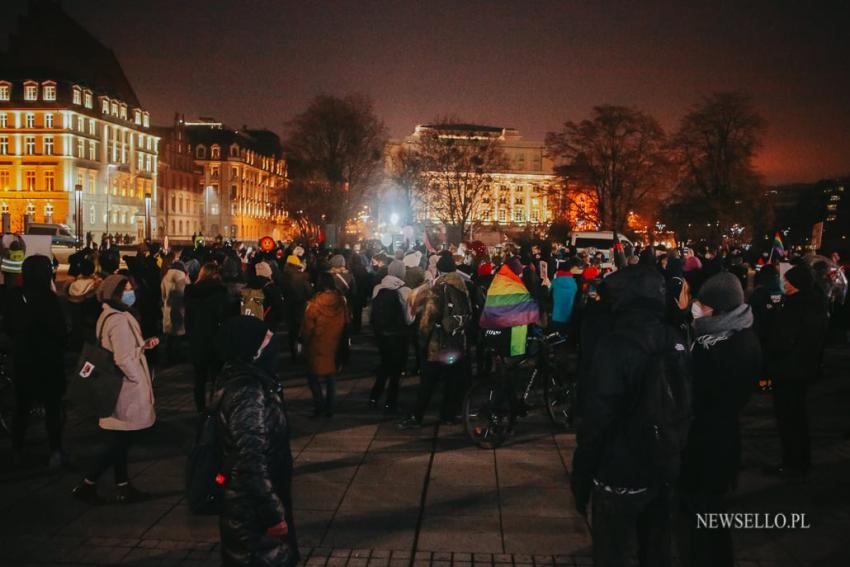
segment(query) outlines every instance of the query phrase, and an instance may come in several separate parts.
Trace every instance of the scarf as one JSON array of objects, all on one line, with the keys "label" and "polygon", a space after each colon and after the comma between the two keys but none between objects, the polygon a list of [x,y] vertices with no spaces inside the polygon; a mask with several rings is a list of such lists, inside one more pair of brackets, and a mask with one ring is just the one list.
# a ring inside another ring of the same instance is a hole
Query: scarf
[{"label": "scarf", "polygon": [[726,340],[736,332],[749,328],[753,325],[753,314],[749,304],[742,304],[731,311],[708,317],[699,318],[694,321],[694,328],[697,343],[707,349],[722,341]]}]

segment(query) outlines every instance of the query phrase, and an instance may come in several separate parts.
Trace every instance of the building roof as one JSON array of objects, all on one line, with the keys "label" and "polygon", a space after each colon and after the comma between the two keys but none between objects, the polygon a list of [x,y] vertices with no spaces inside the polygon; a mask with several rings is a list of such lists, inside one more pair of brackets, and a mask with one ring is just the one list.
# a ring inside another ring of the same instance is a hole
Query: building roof
[{"label": "building roof", "polygon": [[233,130],[218,122],[208,122],[189,122],[185,123],[188,140],[191,144],[196,145],[201,144],[206,145],[219,144],[222,148],[226,148],[235,143],[242,147],[250,149],[262,155],[280,158],[282,150],[279,136],[272,131],[261,129],[253,129]]},{"label": "building roof", "polygon": [[441,124],[423,124],[419,127],[428,129],[477,132],[483,132],[500,133],[507,128],[500,127],[462,123],[445,123]]},{"label": "building roof", "polygon": [[19,17],[17,29],[9,36],[8,51],[0,54],[0,68],[4,69],[4,78],[67,81],[87,86],[98,93],[122,100],[131,106],[140,107],[140,102],[113,51],[104,45],[82,26],[63,11],[57,0],[30,0],[28,13]]}]

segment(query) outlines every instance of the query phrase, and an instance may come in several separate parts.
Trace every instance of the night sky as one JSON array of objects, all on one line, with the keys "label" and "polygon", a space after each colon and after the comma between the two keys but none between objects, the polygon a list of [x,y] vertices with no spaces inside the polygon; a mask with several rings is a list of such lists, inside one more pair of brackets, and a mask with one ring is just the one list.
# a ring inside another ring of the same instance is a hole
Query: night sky
[{"label": "night sky", "polygon": [[[582,119],[596,103],[634,104],[653,113],[670,129],[688,106],[712,90],[743,89],[749,91],[770,126],[758,165],[769,183],[813,180],[850,171],[850,2],[587,2],[430,0],[426,1],[136,0],[64,0],[66,10],[116,52],[139,97],[159,124],[168,124],[176,110],[190,117],[213,116],[235,127],[260,125],[282,133],[286,121],[305,107],[314,95],[362,92],[370,96],[393,137],[408,135],[414,125],[448,113],[473,121],[519,128],[527,139],[539,139],[567,119]],[[25,0],[2,0],[0,23],[3,45],[15,12],[24,8]]]}]

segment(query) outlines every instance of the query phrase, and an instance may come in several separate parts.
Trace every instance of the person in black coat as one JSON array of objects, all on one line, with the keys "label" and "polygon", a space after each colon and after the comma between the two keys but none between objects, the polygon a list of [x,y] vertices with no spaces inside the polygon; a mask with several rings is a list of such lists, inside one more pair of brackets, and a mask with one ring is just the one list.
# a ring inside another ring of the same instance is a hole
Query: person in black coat
[{"label": "person in black coat", "polygon": [[260,566],[291,567],[299,560],[299,554],[293,514],[292,487],[293,461],[290,448],[289,427],[284,405],[281,384],[270,370],[276,362],[265,352],[274,336],[267,326],[257,318],[243,315],[229,319],[222,327],[220,342],[226,361],[221,373],[223,385],[217,416],[224,469],[223,501],[220,522],[221,547],[224,566]]},{"label": "person in black coat", "polygon": [[739,416],[755,388],[762,370],[761,347],[754,329],[752,308],[744,302],[744,292],[738,277],[728,272],[712,276],[703,285],[693,307],[695,343],[692,350],[693,370],[693,418],[684,455],[680,479],[681,499],[687,533],[682,533],[683,557],[689,558],[689,566],[732,567],[734,563],[732,539],[728,529],[697,529],[697,513],[725,513],[726,494],[735,486],[741,459]]},{"label": "person in black coat", "polygon": [[223,321],[227,318],[230,305],[228,292],[221,280],[220,268],[216,263],[210,262],[201,267],[197,282],[188,286],[185,292],[186,316],[186,329],[189,342],[190,356],[194,369],[194,401],[198,412],[203,413],[206,408],[206,384],[213,381],[221,365],[220,355],[215,340]]},{"label": "person in black coat", "polygon": [[68,329],[63,310],[53,284],[53,274],[50,259],[41,255],[34,255],[25,259],[22,265],[23,287],[12,291],[7,303],[4,318],[4,331],[11,338],[16,404],[16,411],[12,426],[13,459],[17,465],[22,463],[25,438],[29,415],[33,404],[40,402],[44,405],[46,426],[50,451],[50,467],[56,467],[67,463],[67,459],[62,449],[62,426],[61,422],[62,400],[66,387],[63,358],[68,336]]},{"label": "person in black coat", "polygon": [[571,485],[578,513],[585,515],[588,501],[592,499],[592,526],[594,565],[601,567],[626,565],[634,554],[631,544],[637,539],[640,565],[669,566],[672,560],[672,518],[673,502],[669,485],[673,479],[662,477],[660,468],[672,470],[678,466],[679,456],[671,456],[669,463],[651,463],[645,447],[648,438],[639,436],[633,425],[635,417],[634,409],[640,402],[638,393],[644,381],[644,370],[656,352],[688,352],[675,329],[664,322],[665,306],[665,290],[663,277],[654,266],[635,265],[624,268],[607,277],[605,281],[612,298],[613,330],[601,337],[593,352],[582,403],[583,411],[577,434],[577,447],[574,454]]},{"label": "person in black coat", "polygon": [[769,371],[773,381],[773,392],[774,409],[782,445],[782,464],[765,468],[765,474],[778,475],[793,481],[803,480],[811,465],[810,439],[806,401],[807,384],[819,376],[828,325],[827,302],[821,291],[816,288],[812,271],[806,264],[800,264],[788,270],[785,274],[784,288],[786,297],[774,320],[769,340]]}]

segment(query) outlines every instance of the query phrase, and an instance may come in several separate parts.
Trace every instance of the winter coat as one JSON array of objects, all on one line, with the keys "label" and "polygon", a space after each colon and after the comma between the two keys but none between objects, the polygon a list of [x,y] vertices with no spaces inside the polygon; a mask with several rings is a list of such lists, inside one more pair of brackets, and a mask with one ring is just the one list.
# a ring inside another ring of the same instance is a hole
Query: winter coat
[{"label": "winter coat", "polygon": [[425,270],[420,266],[415,266],[406,268],[404,280],[406,286],[411,289],[415,289],[424,283],[425,279]]},{"label": "winter coat", "polygon": [[162,310],[163,314],[162,327],[165,334],[180,336],[184,335],[186,331],[185,322],[185,315],[186,311],[184,297],[186,287],[190,282],[187,274],[181,270],[169,269],[161,281]]},{"label": "winter coat", "polygon": [[185,294],[186,312],[186,327],[192,361],[211,360],[218,359],[218,349],[215,341],[220,327],[224,320],[229,317],[230,298],[226,287],[220,282],[212,280],[206,280],[187,286]]},{"label": "winter coat", "polygon": [[818,377],[827,334],[828,318],[826,302],[817,290],[803,291],[785,297],[783,304],[775,316],[769,341],[768,354],[768,374],[776,382],[790,382],[811,381]]},{"label": "winter coat", "polygon": [[352,273],[344,268],[332,268],[330,272],[334,279],[334,281],[337,291],[344,295],[349,303],[350,304],[355,301],[358,293],[356,281]]},{"label": "winter coat", "polygon": [[154,397],[151,378],[145,353],[143,336],[138,322],[129,311],[120,311],[104,303],[102,313],[97,323],[97,331],[101,339],[101,346],[113,353],[114,362],[124,375],[124,381],[112,416],[99,419],[99,427],[109,430],[137,430],[149,428],[155,423]]},{"label": "winter coat", "polygon": [[316,294],[307,304],[301,330],[301,339],[304,346],[309,374],[317,376],[324,376],[336,373],[337,369],[336,355],[344,329],[349,320],[349,312],[344,298],[338,291],[327,291]]},{"label": "winter coat", "polygon": [[414,319],[414,314],[411,308],[410,298],[412,291],[409,287],[407,287],[404,281],[394,276],[386,275],[379,285],[375,286],[372,293],[372,299],[374,299],[382,289],[387,289],[397,291],[402,308],[405,324],[410,325]]},{"label": "winter coat", "polygon": [[226,480],[220,522],[220,530],[223,566],[289,566],[292,548],[286,538],[271,538],[264,535],[267,529],[285,520],[286,509],[292,506],[291,490],[293,463],[290,447],[289,430],[282,395],[282,385],[256,366],[243,363],[227,363],[222,370],[223,392],[217,415]]},{"label": "winter coat", "polygon": [[60,397],[64,394],[66,385],[63,361],[63,353],[68,337],[66,322],[63,310],[56,294],[48,290],[39,293],[25,292],[21,289],[8,290],[6,311],[3,322],[5,332],[11,339],[11,352],[14,364],[16,387],[37,399],[42,399],[45,395]]},{"label": "winter coat", "polygon": [[312,294],[312,288],[310,284],[308,275],[301,271],[299,267],[291,263],[287,263],[283,272],[283,278],[284,286],[282,290],[284,299],[284,308],[287,317],[300,317],[304,310],[305,305]]},{"label": "winter coat", "polygon": [[770,290],[768,287],[759,285],[755,288],[749,299],[749,304],[751,305],[755,319],[754,324],[754,328],[761,342],[763,348],[767,348],[770,336],[773,329],[775,318],[781,306],[783,295],[780,290]]},{"label": "winter coat", "polygon": [[552,314],[552,321],[559,323],[569,323],[571,319],[573,307],[577,292],[577,286],[575,280],[568,275],[564,275],[555,278],[552,282],[551,292],[553,305]]},{"label": "winter coat", "polygon": [[95,296],[101,280],[93,278],[79,278],[70,282],[66,290],[67,305],[71,324],[71,332],[69,346],[75,350],[79,350],[86,341],[95,341],[95,326],[101,312],[101,304]]},{"label": "winter coat", "polygon": [[[442,352],[439,335],[434,331],[437,323],[441,321],[444,313],[444,286],[451,286],[462,292],[469,301],[469,296],[466,281],[457,271],[439,276],[430,288],[423,290],[424,295],[423,306],[419,323],[419,344],[424,345],[427,362],[444,361],[446,353]],[[472,309],[470,304],[468,311],[471,315]]]},{"label": "winter coat", "polygon": [[273,331],[283,321],[286,314],[286,305],[281,290],[274,281],[264,277],[257,277],[257,286],[263,291],[263,307],[266,314],[265,321]]},{"label": "winter coat", "polygon": [[715,342],[698,337],[692,351],[693,367],[693,409],[694,415],[684,455],[680,480],[683,490],[690,492],[721,494],[726,492],[735,485],[741,459],[741,449],[739,417],[756,386],[762,370],[761,349],[755,330],[751,327],[734,333],[727,338]]}]

